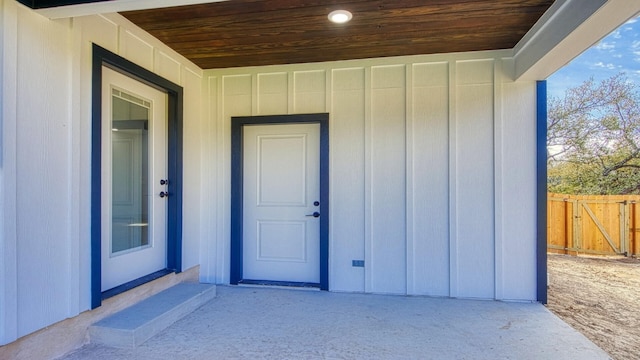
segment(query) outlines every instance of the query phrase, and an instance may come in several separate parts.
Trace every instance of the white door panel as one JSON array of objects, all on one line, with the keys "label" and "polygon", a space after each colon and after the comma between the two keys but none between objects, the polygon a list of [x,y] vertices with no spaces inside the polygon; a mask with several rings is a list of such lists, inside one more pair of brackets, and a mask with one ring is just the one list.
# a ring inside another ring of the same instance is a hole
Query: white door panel
[{"label": "white door panel", "polygon": [[248,125],[244,127],[243,190],[243,279],[295,282],[319,283],[319,218],[308,215],[320,210],[314,202],[319,201],[319,124],[285,124],[283,125]]},{"label": "white door panel", "polygon": [[167,172],[167,94],[103,66],[102,109],[102,216],[101,233],[102,291],[106,290],[166,268],[166,225],[167,209],[166,198],[161,198],[157,195],[167,187],[159,182]]}]

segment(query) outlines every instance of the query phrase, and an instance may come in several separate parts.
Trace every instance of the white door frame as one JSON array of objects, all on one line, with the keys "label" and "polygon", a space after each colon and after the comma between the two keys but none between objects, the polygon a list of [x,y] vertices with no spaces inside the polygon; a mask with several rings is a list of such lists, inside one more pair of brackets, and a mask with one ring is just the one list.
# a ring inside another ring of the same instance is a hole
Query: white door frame
[{"label": "white door frame", "polygon": [[[182,272],[182,140],[183,92],[182,87],[151,72],[93,43],[92,60],[92,122],[91,145],[91,296],[91,309],[95,308],[101,305],[103,297],[112,296],[165,275],[171,272]],[[168,172],[167,176],[169,180],[167,206],[167,265],[166,269],[123,285],[108,293],[103,294],[101,288],[101,228],[102,214],[101,210],[102,184],[102,71],[103,65],[131,77],[168,94],[168,115]]]},{"label": "white door frame", "polygon": [[231,218],[230,283],[236,285],[243,281],[243,169],[243,126],[248,125],[256,125],[308,123],[320,123],[320,215],[320,290],[329,290],[329,180],[329,113],[319,113],[317,114],[304,114],[243,117],[232,117],[231,142],[232,149],[231,160],[232,171],[231,178]]}]

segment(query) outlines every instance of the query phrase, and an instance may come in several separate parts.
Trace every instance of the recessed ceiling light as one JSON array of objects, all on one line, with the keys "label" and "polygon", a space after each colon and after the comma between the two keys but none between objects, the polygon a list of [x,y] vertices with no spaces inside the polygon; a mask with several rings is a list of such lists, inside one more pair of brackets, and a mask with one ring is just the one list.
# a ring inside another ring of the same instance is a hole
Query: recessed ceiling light
[{"label": "recessed ceiling light", "polygon": [[346,10],[336,10],[331,12],[328,16],[329,20],[335,23],[345,23],[351,20],[352,18],[352,13]]}]

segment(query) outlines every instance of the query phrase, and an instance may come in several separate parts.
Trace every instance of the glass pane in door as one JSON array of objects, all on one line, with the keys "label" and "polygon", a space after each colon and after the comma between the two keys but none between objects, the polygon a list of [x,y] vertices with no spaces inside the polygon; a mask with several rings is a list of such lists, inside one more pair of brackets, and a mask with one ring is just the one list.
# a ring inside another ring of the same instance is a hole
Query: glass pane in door
[{"label": "glass pane in door", "polygon": [[116,89],[112,89],[112,134],[111,138],[112,158],[112,189],[111,254],[115,255],[127,253],[149,246],[149,197],[150,193],[149,174],[148,128],[151,106],[150,102]]}]

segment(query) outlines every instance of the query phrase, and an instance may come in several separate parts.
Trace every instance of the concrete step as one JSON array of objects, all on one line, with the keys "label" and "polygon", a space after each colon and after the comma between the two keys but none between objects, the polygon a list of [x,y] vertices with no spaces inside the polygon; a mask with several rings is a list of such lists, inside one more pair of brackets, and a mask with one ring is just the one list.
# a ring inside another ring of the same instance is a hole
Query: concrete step
[{"label": "concrete step", "polygon": [[89,329],[90,341],[93,343],[122,348],[129,348],[136,347],[215,297],[217,288],[213,284],[180,283],[119,312],[112,315],[92,325]]}]

